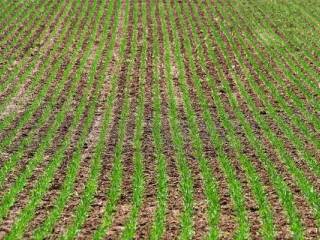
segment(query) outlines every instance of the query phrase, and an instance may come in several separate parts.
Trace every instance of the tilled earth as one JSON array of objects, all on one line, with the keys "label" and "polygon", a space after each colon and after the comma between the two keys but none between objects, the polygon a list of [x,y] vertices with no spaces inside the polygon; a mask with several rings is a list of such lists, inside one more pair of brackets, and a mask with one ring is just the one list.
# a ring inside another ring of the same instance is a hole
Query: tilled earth
[{"label": "tilled earth", "polygon": [[320,239],[320,104],[319,10],[315,1],[293,1],[290,5],[284,1],[191,1],[70,0],[66,1],[0,1],[0,239],[205,239]]}]

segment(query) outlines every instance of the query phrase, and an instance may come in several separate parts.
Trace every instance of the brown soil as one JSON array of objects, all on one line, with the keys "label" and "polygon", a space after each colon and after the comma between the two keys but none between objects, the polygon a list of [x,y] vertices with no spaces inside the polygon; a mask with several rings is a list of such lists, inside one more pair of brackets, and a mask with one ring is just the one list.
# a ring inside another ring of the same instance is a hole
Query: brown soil
[{"label": "brown soil", "polygon": [[[41,56],[38,61],[33,68],[31,73],[34,75],[37,73],[40,67],[49,54],[52,55],[52,49],[56,41],[56,36],[52,36],[52,32],[57,26],[57,22],[60,18],[62,14],[65,10],[63,6],[61,13],[60,11],[50,25],[45,28],[48,30],[44,36],[35,37],[31,39],[31,42],[37,41],[40,42],[39,46],[33,49]],[[27,90],[33,78],[29,76],[20,88],[19,92],[11,99],[4,112],[0,113],[0,119],[14,112],[18,114],[22,114],[27,105],[32,99],[37,91],[32,92],[31,97],[30,94],[26,95]],[[15,61],[15,65],[13,68],[21,61],[26,61],[26,63],[20,70],[15,78],[7,88],[5,92],[0,93],[0,99],[4,98],[10,94],[13,86],[22,76],[26,71],[32,62],[34,58],[27,53],[31,51],[24,51],[26,54],[23,56],[18,56]],[[66,15],[64,20],[68,19],[69,15],[72,11],[76,11],[75,7],[71,7],[70,11]],[[59,35],[63,28],[63,20],[62,23],[58,28],[57,33]],[[57,60],[59,55],[58,54],[62,51],[57,51],[53,59],[53,62]],[[64,42],[69,39],[68,36],[71,31],[67,31],[63,41]],[[78,16],[70,21],[74,22]],[[81,11],[77,11],[78,15]],[[14,54],[10,51],[10,55]],[[60,45],[64,46],[64,43]],[[50,73],[50,70],[46,71]],[[6,77],[2,78],[5,79]],[[41,82],[44,83],[44,81]]]},{"label": "brown soil", "polygon": [[[69,38],[70,32],[71,31],[67,31],[67,33],[63,39],[61,45],[55,53],[53,57],[52,62],[46,70],[43,76],[41,76],[40,85],[36,86],[32,93],[28,93],[27,91],[32,81],[32,77],[28,77],[24,84],[21,87],[16,97],[11,100],[5,111],[1,115],[1,119],[7,115],[12,114],[14,111],[17,115],[8,128],[1,136],[2,138],[9,130],[14,129],[22,115],[24,114],[27,107],[31,104],[32,100],[36,97],[43,87],[45,83],[45,79],[47,78],[53,64],[61,56],[60,54]],[[32,74],[36,74],[46,58],[48,54],[52,55],[53,53],[51,51],[54,45],[55,41],[47,41],[44,45],[42,50],[40,51],[45,53],[36,64],[33,70],[32,69]],[[65,60],[61,65],[61,69],[58,73],[56,79],[57,80],[62,77],[63,72],[68,64],[69,59],[67,56]],[[54,87],[55,86],[58,81],[55,81],[56,83],[52,84],[44,101],[46,103],[50,98],[53,93]],[[27,68],[31,62],[31,58],[21,70],[19,74],[16,79],[17,81]],[[11,93],[11,86],[7,90],[2,93],[0,98],[3,98],[7,96]],[[77,14],[80,14],[80,9],[76,9],[78,10],[76,16],[72,21],[74,24],[77,20]],[[22,130],[16,137],[29,133]],[[46,104],[42,105],[38,111],[35,115],[39,115],[42,109]],[[63,26],[61,26],[58,33],[62,30]],[[29,122],[32,123],[36,118],[32,120]],[[85,18],[82,23],[84,25]],[[72,50],[70,50],[69,53],[70,55]],[[49,38],[50,34],[46,37]],[[14,145],[10,145],[13,147]]]},{"label": "brown soil", "polygon": [[[55,118],[55,116],[61,109],[66,98],[68,91],[71,86],[73,78],[69,78],[64,87],[61,94],[58,99],[57,104],[54,109],[49,119],[41,128],[35,129],[35,132],[33,132],[32,144],[28,145],[27,150],[25,154],[25,158],[20,161],[18,166],[14,174],[11,174],[12,177],[16,177],[17,173],[19,173],[25,166],[28,160],[32,157],[34,152],[37,148],[42,138],[46,135],[47,131],[52,124]],[[43,105],[40,106],[28,122],[16,136],[16,140],[12,143],[7,151],[10,153],[14,152],[16,148],[17,149],[23,138],[27,136],[29,132],[33,129],[37,121],[41,116],[43,109],[47,104],[49,102],[54,90],[55,84],[53,84],[50,89],[48,95],[45,99]],[[61,136],[57,136],[54,141],[57,146],[59,142],[58,140],[62,138],[68,128],[68,126],[71,122],[72,118],[72,112],[69,112],[66,119],[67,121],[63,124],[58,132],[59,132]],[[81,93],[85,85],[86,81],[86,74],[84,71],[84,76],[79,83],[77,89],[78,94],[73,102],[73,109],[75,109],[75,104],[77,104],[81,96]],[[62,64],[62,66],[57,73],[56,82],[60,80],[67,65],[68,59],[67,62]],[[78,66],[83,53],[81,52],[76,63],[71,72],[71,76],[76,70]],[[14,125],[7,130],[15,129],[14,128],[20,119],[16,119],[13,124]],[[83,51],[87,44],[85,43],[83,46]],[[8,183],[12,182],[9,177]]]},{"label": "brown soil", "polygon": [[[77,104],[80,100],[85,85],[87,74],[89,64],[85,69],[85,71],[78,87],[77,94],[71,106],[70,111],[62,125],[58,131],[57,135],[54,140],[54,143],[51,149],[46,152],[44,159],[41,164],[37,166],[22,192],[19,195],[14,206],[6,218],[2,223],[8,228],[15,221],[11,220],[16,218],[20,211],[28,202],[28,197],[30,194],[31,189],[33,189],[35,184],[44,171],[46,167],[50,162],[54,149],[57,149],[61,144],[62,139],[64,138],[67,133],[72,120],[72,113],[76,108]],[[31,157],[28,157],[21,160],[18,165],[14,172],[9,175],[7,183],[13,183],[20,172],[24,170],[27,164]],[[82,126],[84,120],[82,119],[77,129],[73,134],[72,140],[66,154],[66,160],[69,160],[72,155],[73,150],[74,152],[75,143],[78,137],[78,132],[82,131],[81,130]],[[62,163],[61,169],[64,170],[67,164],[66,161]],[[58,173],[55,177],[59,177],[59,180],[63,180],[63,173],[62,175]],[[57,190],[57,185],[59,184],[54,184],[51,188]],[[67,95],[68,90],[63,91],[63,96]],[[5,184],[4,189],[10,188],[10,185]],[[91,93],[93,93],[95,88],[96,84],[94,84]],[[95,50],[91,53],[95,55]],[[62,106],[63,102],[58,105]],[[86,116],[86,109],[84,116]],[[2,191],[5,193],[5,190]]]},{"label": "brown soil", "polygon": [[[107,109],[107,99],[111,92],[111,78],[117,77],[116,97],[111,109],[110,123],[106,134],[97,188],[84,223],[77,233],[77,239],[89,239],[102,222],[111,184],[110,175],[114,162],[115,150],[119,140],[119,124],[125,101],[125,88],[129,89],[129,113],[126,120],[124,143],[121,157],[122,171],[121,193],[104,239],[119,239],[131,214],[133,204],[134,136],[138,102],[139,88],[143,89],[145,95],[142,142],[144,191],[142,203],[135,228],[134,239],[148,239],[154,222],[157,205],[157,181],[155,149],[152,132],[153,124],[153,74],[156,67],[160,73],[161,112],[162,118],[161,134],[163,138],[168,182],[168,192],[163,239],[177,239],[181,231],[181,214],[184,209],[180,182],[181,178],[174,148],[172,132],[170,128],[168,81],[165,77],[165,47],[161,23],[168,29],[172,54],[170,61],[173,75],[174,91],[178,109],[178,119],[182,132],[184,152],[193,183],[193,239],[204,239],[210,228],[208,218],[208,200],[205,193],[202,173],[192,145],[192,138],[179,80],[178,63],[174,56],[174,34],[169,17],[170,7],[173,12],[185,70],[185,79],[203,147],[203,152],[216,182],[219,201],[219,239],[233,239],[238,229],[237,214],[232,197],[230,184],[217,155],[216,145],[212,143],[197,94],[191,67],[184,40],[185,30],[190,40],[197,74],[217,132],[223,144],[223,150],[228,158],[242,189],[252,239],[261,239],[262,218],[258,203],[246,172],[238,154],[246,156],[255,168],[271,209],[277,239],[292,239],[288,215],[265,166],[246,137],[245,131],[224,89],[218,70],[219,66],[239,105],[239,109],[245,117],[274,167],[293,195],[294,203],[304,228],[306,239],[319,239],[319,226],[309,202],[278,152],[261,128],[235,82],[233,74],[237,75],[273,133],[283,142],[285,150],[314,188],[315,193],[320,194],[320,182],[318,176],[311,170],[294,144],[266,111],[260,96],[255,93],[250,85],[246,74],[251,74],[278,114],[304,144],[306,149],[319,163],[320,151],[308,139],[281,108],[279,104],[250,62],[238,40],[233,37],[247,71],[243,70],[220,24],[224,14],[214,5],[217,15],[205,15],[200,4],[209,9],[208,3],[196,2],[194,10],[190,1],[156,2],[156,22],[151,17],[151,1],[147,1],[147,26],[142,26],[142,0],[139,1],[137,43],[132,42],[134,17],[133,12],[134,1],[128,1],[130,5],[128,31],[124,31],[125,0],[121,0],[119,26],[116,33],[110,31],[94,74],[94,82],[89,94],[84,111],[79,123],[71,133],[71,141],[45,195],[36,208],[34,215],[23,233],[23,239],[31,239],[34,231],[46,220],[60,193],[86,118],[96,92],[98,99],[92,124],[83,148],[73,190],[47,239],[58,239],[67,231],[74,218],[75,212],[83,196],[91,171],[93,156],[101,131],[103,114]],[[4,56],[17,55],[18,61],[26,60],[24,65],[6,89],[0,93],[0,101],[8,96],[19,79],[35,59],[28,55],[35,42],[42,41],[35,54],[41,54],[25,83],[20,86],[18,93],[0,115],[0,121],[13,111],[16,115],[12,121],[0,134],[0,144],[18,125],[32,102],[43,88],[55,62],[62,58],[63,62],[43,101],[25,125],[14,137],[12,144],[0,154],[0,168],[15,153],[29,133],[32,137],[17,165],[9,173],[0,189],[0,203],[33,157],[66,100],[82,59],[92,37],[91,28],[86,34],[83,46],[47,121],[41,127],[37,124],[45,108],[51,101],[53,93],[70,63],[73,51],[79,39],[75,39],[65,57],[60,55],[70,37],[70,31],[79,19],[84,3],[77,10],[73,4],[60,25],[56,26],[68,3],[57,1],[48,15],[34,18],[43,20],[38,29],[24,26],[29,20],[17,21],[18,27],[6,43],[9,50]],[[51,162],[53,156],[70,130],[75,111],[84,93],[104,27],[100,21],[97,37],[92,48],[64,121],[54,136],[52,145],[45,152],[42,160],[25,183],[23,190],[16,195],[15,203],[0,222],[0,239],[4,238],[29,202],[36,184]],[[268,81],[274,85],[298,118],[305,122],[308,130],[316,136],[320,136],[316,129],[292,103],[292,99],[284,92],[287,88],[303,101],[308,111],[318,114],[316,109],[305,98],[304,94],[285,74],[263,45],[259,44],[259,48],[275,72],[285,82],[286,87],[282,87],[263,65],[252,46],[247,47]],[[210,84],[206,81],[207,73],[211,75],[215,82],[224,109],[235,130],[235,136],[242,144],[239,153],[232,146],[228,137],[229,130],[223,124],[210,88]],[[38,85],[28,94],[29,87],[47,56],[54,54]],[[153,50],[155,42],[152,37],[153,25],[156,25],[159,37],[160,59],[158,66],[153,63]],[[67,21],[72,22],[57,52],[51,53],[57,38]],[[225,45],[232,69],[228,65],[212,30],[212,23]],[[112,33],[117,35],[109,66],[105,65]],[[145,85],[140,86],[141,62],[147,62]],[[142,59],[142,38],[144,31],[147,35],[147,59]],[[201,67],[198,52],[199,43],[203,48],[207,72]],[[200,41],[195,41],[186,8],[192,12],[191,17]],[[120,56],[120,42],[124,37],[128,39],[123,60]],[[213,49],[218,59],[218,64],[211,61],[208,55],[209,48]],[[12,23],[0,36],[0,41],[16,27]],[[12,74],[15,66],[2,74],[1,84]],[[137,54],[134,59],[130,59],[133,43],[137,45]],[[159,4],[164,4],[165,19],[160,19]],[[182,20],[177,16],[176,3],[182,8]],[[249,27],[241,29],[243,34],[254,34]],[[96,87],[101,75],[105,76],[101,88]],[[88,20],[89,10],[80,24],[84,26]],[[131,61],[135,65],[132,73],[128,67]],[[280,59],[292,72],[284,57]],[[24,38],[31,32],[30,40],[24,42]],[[67,18],[76,10],[74,19]],[[208,30],[208,36],[204,35],[203,26]],[[54,15],[49,24],[43,23]],[[57,27],[57,36],[51,36]],[[12,45],[15,36],[20,39]],[[114,23],[114,16],[110,23],[110,29]],[[199,13],[200,19],[196,19],[195,12]],[[107,7],[101,21],[105,20]],[[63,3],[59,14],[56,10]],[[281,32],[277,32],[281,38],[285,39]],[[97,20],[93,17],[90,26]],[[84,31],[82,26],[77,35]],[[268,20],[275,30],[272,20]],[[218,0],[215,4],[224,4]],[[232,7],[229,2],[225,6]],[[2,45],[0,51],[5,51]]]},{"label": "brown soil", "polygon": [[[103,104],[110,89],[110,83],[111,77],[109,73],[105,79],[105,83],[103,87],[95,115],[94,121],[91,127],[90,133],[85,144],[82,155],[82,159],[80,165],[79,178],[84,179],[82,181],[78,179],[76,184],[75,191],[79,191],[77,189],[83,187],[83,184],[86,180],[89,173],[88,170],[89,169],[90,157],[93,151],[99,135],[99,130],[101,126],[102,120],[102,114],[104,110],[104,104]],[[72,153],[72,149],[69,149],[67,153],[66,161],[62,164],[57,173],[53,182],[52,186],[48,192],[49,193],[45,198],[42,203],[37,212],[37,217],[30,224],[30,231],[36,227],[40,225],[45,218],[48,210],[52,207],[59,193],[58,189],[59,190],[65,178],[65,170],[68,165]],[[77,139],[77,136],[74,137],[74,143]],[[112,60],[113,63],[116,60]],[[94,55],[94,52],[91,54]],[[78,128],[81,129],[81,126]]]},{"label": "brown soil", "polygon": [[[295,181],[292,177],[287,168],[283,163],[268,140],[264,136],[260,128],[258,128],[256,135],[259,137],[266,147],[268,153],[279,173],[287,183],[291,190],[294,196],[295,202],[303,223],[307,229],[314,229],[307,232],[306,237],[312,239],[315,233],[314,230],[316,227],[315,219],[311,215],[312,211],[309,205],[308,205],[301,192],[295,183]],[[242,107],[247,119],[250,120],[252,126],[257,126],[257,123],[253,119],[253,117],[251,113],[243,99],[239,98],[240,104]],[[253,98],[258,106],[264,107],[263,106],[258,97],[251,91],[247,81],[243,75],[242,81],[245,85],[247,90],[249,90],[250,94]],[[230,85],[237,96],[242,96],[235,87],[235,85],[231,83]],[[233,56],[231,51],[229,47],[229,56],[231,56],[233,60],[233,64],[237,67],[239,66]],[[280,132],[271,124],[272,131],[276,134]],[[242,72],[238,67],[237,71]],[[317,184],[317,180],[312,183]],[[309,176],[308,172],[304,175]],[[238,48],[241,49],[241,46],[238,45]],[[288,143],[286,143],[286,147],[288,147]],[[222,36],[226,43],[224,36]],[[247,67],[251,68],[249,64]],[[292,147],[290,153],[293,151]],[[258,172],[261,172],[260,168]],[[275,212],[275,217],[277,214]]]},{"label": "brown soil", "polygon": [[[84,239],[92,234],[93,231],[98,227],[98,223],[100,223],[103,215],[103,210],[106,203],[106,192],[109,186],[109,177],[112,166],[113,154],[116,143],[119,119],[121,112],[123,100],[123,92],[126,81],[126,75],[127,69],[125,65],[121,66],[121,69],[118,69],[117,65],[120,59],[118,58],[119,44],[117,44],[114,53],[114,58],[110,67],[109,74],[110,79],[115,74],[120,74],[118,81],[118,88],[117,99],[112,111],[113,115],[112,122],[109,127],[108,135],[105,137],[108,138],[106,145],[105,153],[103,157],[102,168],[97,193],[93,201],[89,215],[84,225],[83,230],[79,233],[79,237]],[[79,173],[77,177],[75,190],[73,195],[64,210],[60,219],[57,224],[57,226],[62,226],[56,228],[53,236],[61,235],[68,223],[70,223],[72,219],[73,213],[80,200],[81,197],[84,191],[84,187],[89,175],[90,167],[90,156],[92,153],[88,152],[90,154],[80,167]],[[130,41],[128,41],[129,45],[127,47],[126,54],[130,54]],[[127,33],[122,33],[121,26],[118,33],[119,37]],[[132,34],[130,30],[128,39],[130,39]],[[122,16],[119,24],[122,26]],[[90,147],[93,151],[94,144]],[[97,129],[97,135],[98,135],[100,129]]]},{"label": "brown soil", "polygon": [[[144,165],[145,187],[144,200],[142,205],[138,222],[138,227],[136,233],[136,239],[146,239],[151,228],[151,224],[150,217],[154,216],[157,202],[156,193],[157,193],[156,178],[155,170],[156,168],[156,160],[154,154],[154,145],[152,144],[153,140],[152,134],[153,118],[152,102],[153,72],[153,61],[152,57],[153,43],[153,39],[152,20],[150,14],[148,14],[147,17],[148,24],[147,28],[148,32],[147,39],[149,44],[148,46],[146,63],[147,61],[146,78],[144,91],[145,93],[145,103],[144,120],[145,118],[144,126],[142,143],[144,155]],[[150,13],[150,5],[148,2],[147,7],[147,13]]]},{"label": "brown soil", "polygon": [[[21,54],[21,49],[23,53],[24,52],[27,52],[32,45],[46,27],[46,24],[43,23],[39,24],[39,27],[34,31],[34,27],[36,27],[33,25],[42,20],[44,22],[50,18],[51,14],[55,14],[57,6],[59,6],[59,5],[58,1],[57,3],[53,4],[51,11],[42,19],[41,20],[41,16],[36,17],[32,20],[35,21],[27,27],[29,28],[24,27],[29,23],[27,22],[31,20],[28,18],[26,18],[24,24],[23,22],[13,35],[5,42],[6,50],[5,55],[10,54],[9,57],[16,56],[15,52],[16,53]],[[35,16],[38,9],[35,9],[35,12],[31,13],[30,17],[31,16]],[[25,37],[30,37],[29,41],[25,42]],[[16,43],[12,42],[17,39],[18,37],[18,41]],[[47,4],[50,6],[45,6],[46,9],[52,5]],[[6,32],[10,33],[10,29]],[[16,24],[13,24],[14,27],[16,27]],[[29,34],[33,31],[32,35]],[[65,5],[62,9],[64,10]],[[7,51],[10,49],[12,51]]]},{"label": "brown soil", "polygon": [[[265,119],[273,131],[277,136],[280,139],[285,143],[286,150],[295,161],[299,168],[305,172],[305,176],[309,178],[310,182],[314,183],[314,187],[319,191],[319,182],[317,181],[317,177],[314,172],[311,171],[307,165],[307,164],[298,152],[298,151],[294,146],[292,142],[284,136],[284,130],[280,129],[280,128],[270,116],[265,115]],[[308,142],[298,129],[294,126],[292,126],[292,122],[290,122],[290,118],[283,112],[278,112],[283,119],[289,126],[299,138],[306,146],[307,151],[309,151],[314,158],[317,158],[319,151],[313,145]],[[270,93],[263,88],[265,87],[259,78],[259,77],[250,64],[246,59],[242,47],[238,44],[238,48],[241,52],[244,61],[250,72],[255,78],[256,82],[259,83],[259,87],[266,92],[266,96],[270,96],[269,100],[273,106],[277,106],[277,101],[271,98]],[[247,81],[242,81],[246,84],[246,88],[250,93],[250,94],[257,104],[262,110],[264,107],[258,96],[252,91]],[[317,131],[313,127],[309,125],[310,131]],[[273,80],[270,75],[268,79],[271,83]],[[235,66],[238,67],[238,65],[234,59]],[[238,68],[237,71],[241,73],[241,69]],[[277,86],[277,84],[275,81],[274,85]],[[230,57],[232,54],[230,49],[230,51]],[[298,115],[297,110],[296,113]]]}]

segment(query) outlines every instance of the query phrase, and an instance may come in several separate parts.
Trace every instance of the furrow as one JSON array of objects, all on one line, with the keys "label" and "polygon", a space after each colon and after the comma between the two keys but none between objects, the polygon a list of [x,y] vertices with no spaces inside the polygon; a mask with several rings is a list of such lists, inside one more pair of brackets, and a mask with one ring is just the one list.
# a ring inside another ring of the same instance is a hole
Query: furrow
[{"label": "furrow", "polygon": [[[83,90],[83,96],[80,92],[81,100],[75,111],[73,118],[67,114],[67,110],[74,105],[73,98],[76,90],[81,79],[85,64],[91,52],[93,41],[91,41],[84,56],[81,60],[79,67],[76,72],[72,87],[69,92],[69,96],[64,103],[61,111],[57,113],[56,118],[53,124],[52,128],[50,128],[47,134],[42,140],[42,141],[33,157],[29,160],[27,165],[14,183],[10,190],[5,193],[1,200],[3,207],[1,210],[1,220],[8,212],[8,208],[16,201],[16,196],[24,187],[28,179],[33,175],[33,171],[42,163],[43,158],[48,150],[52,145],[57,147],[57,151],[54,151],[53,158],[59,160],[51,161],[50,165],[52,169],[49,167],[45,170],[54,172],[53,170],[56,166],[63,155],[64,151],[68,146],[74,130],[81,118],[85,106],[83,102],[87,99],[89,93],[92,86],[93,82],[86,84],[86,86]],[[63,134],[62,141],[54,141],[56,132],[62,131]],[[68,125],[68,118],[70,123]],[[40,182],[43,184],[46,182]]]}]

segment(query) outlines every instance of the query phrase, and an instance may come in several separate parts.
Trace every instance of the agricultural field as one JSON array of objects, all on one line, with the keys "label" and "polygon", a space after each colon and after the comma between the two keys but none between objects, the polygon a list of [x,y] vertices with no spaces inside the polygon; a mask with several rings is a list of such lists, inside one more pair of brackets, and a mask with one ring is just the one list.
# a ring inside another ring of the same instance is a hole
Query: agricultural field
[{"label": "agricultural field", "polygon": [[209,239],[320,239],[320,2],[316,0],[173,0],[169,1],[137,0],[25,0],[0,0],[0,239]]}]

